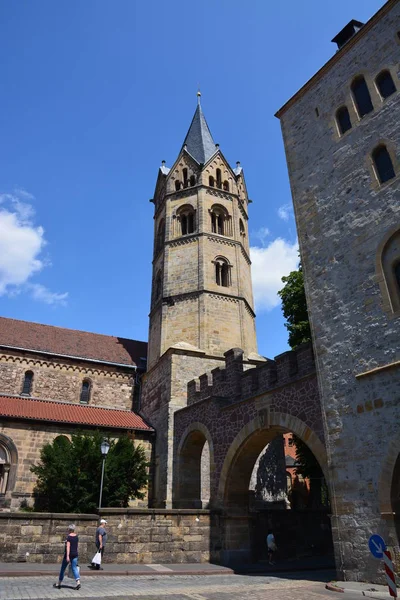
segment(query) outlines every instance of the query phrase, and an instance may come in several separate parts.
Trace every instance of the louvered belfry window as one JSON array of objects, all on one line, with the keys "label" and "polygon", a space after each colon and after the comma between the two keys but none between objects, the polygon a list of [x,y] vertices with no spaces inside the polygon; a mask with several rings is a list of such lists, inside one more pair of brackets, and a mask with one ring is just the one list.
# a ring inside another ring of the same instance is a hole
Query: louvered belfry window
[{"label": "louvered belfry window", "polygon": [[90,381],[86,380],[82,382],[82,385],[80,397],[80,403],[83,404],[88,404],[90,399],[90,392],[91,386]]},{"label": "louvered belfry window", "polygon": [[33,378],[33,372],[28,370],[25,374],[21,394],[24,395],[29,395],[31,394]]}]

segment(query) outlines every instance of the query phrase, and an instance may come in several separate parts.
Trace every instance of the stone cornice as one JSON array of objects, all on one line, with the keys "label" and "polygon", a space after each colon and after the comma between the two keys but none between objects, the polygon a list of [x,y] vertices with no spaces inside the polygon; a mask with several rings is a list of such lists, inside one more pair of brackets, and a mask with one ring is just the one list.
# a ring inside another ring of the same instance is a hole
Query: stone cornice
[{"label": "stone cornice", "polygon": [[6,354],[0,354],[0,363],[9,363],[20,364],[21,366],[33,368],[46,368],[64,372],[65,373],[79,373],[89,376],[100,376],[108,378],[125,380],[127,381],[131,380],[134,374],[132,373],[126,373],[91,367],[75,364],[71,362],[64,362],[54,359],[45,360],[34,357]]}]

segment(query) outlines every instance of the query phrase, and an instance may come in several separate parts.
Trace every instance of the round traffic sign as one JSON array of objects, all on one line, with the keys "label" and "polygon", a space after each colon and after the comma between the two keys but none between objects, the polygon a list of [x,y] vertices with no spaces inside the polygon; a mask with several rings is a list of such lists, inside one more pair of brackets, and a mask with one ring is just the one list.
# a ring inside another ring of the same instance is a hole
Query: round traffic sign
[{"label": "round traffic sign", "polygon": [[379,559],[383,557],[383,553],[386,549],[386,545],[382,537],[377,534],[372,534],[374,535],[371,535],[368,542],[369,548],[371,552],[374,557]]}]

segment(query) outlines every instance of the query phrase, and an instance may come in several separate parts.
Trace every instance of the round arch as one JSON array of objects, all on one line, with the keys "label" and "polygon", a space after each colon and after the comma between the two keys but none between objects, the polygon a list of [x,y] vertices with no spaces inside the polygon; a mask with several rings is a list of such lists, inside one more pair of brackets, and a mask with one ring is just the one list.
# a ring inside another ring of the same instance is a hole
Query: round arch
[{"label": "round arch", "polygon": [[260,412],[258,416],[244,426],[232,443],[226,455],[221,471],[218,488],[217,499],[218,504],[223,506],[236,505],[243,506],[244,499],[248,497],[248,486],[254,465],[263,448],[278,434],[292,432],[310,448],[321,467],[328,486],[330,488],[330,481],[328,475],[328,467],[326,451],[324,444],[316,434],[308,425],[293,415],[279,412],[268,412],[268,418],[265,420],[265,412]]},{"label": "round arch", "polygon": [[214,447],[211,435],[207,427],[202,422],[193,422],[187,427],[182,436],[177,450],[175,462],[174,487],[174,505],[183,508],[202,508],[202,495],[201,485],[202,475],[201,471],[202,463],[202,455],[205,444],[207,443],[209,452],[209,468],[208,470],[210,483],[215,470],[214,459]]},{"label": "round arch", "polygon": [[3,474],[4,480],[3,482],[4,492],[2,493],[11,492],[14,490],[16,479],[18,463],[18,452],[16,447],[12,439],[5,435],[0,432],[0,446],[3,446],[7,454],[7,458],[8,462],[4,466],[3,468],[7,468],[7,475]]}]

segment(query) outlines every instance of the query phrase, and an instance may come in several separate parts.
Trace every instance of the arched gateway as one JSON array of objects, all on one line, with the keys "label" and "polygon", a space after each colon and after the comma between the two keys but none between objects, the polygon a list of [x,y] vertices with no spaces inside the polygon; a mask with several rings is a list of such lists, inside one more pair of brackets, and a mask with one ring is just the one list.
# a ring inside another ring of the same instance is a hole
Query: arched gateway
[{"label": "arched gateway", "polygon": [[[219,559],[226,563],[236,560],[250,560],[254,555],[254,534],[256,513],[249,508],[249,484],[253,469],[260,454],[270,441],[290,431],[306,444],[315,456],[329,485],[328,469],[317,383],[311,345],[306,344],[295,351],[285,353],[274,360],[253,367],[243,361],[243,352],[237,348],[225,353],[226,362],[224,368],[214,369],[210,375],[188,384],[188,406],[177,411],[174,416],[175,445],[174,451],[173,498],[175,506],[181,508],[198,508],[203,506],[201,497],[202,479],[205,470],[209,469],[210,493],[210,507],[220,515],[218,522],[218,534],[210,537],[219,540],[220,548]],[[207,456],[202,455],[207,443],[209,450]],[[213,552],[214,557],[218,559],[218,552]]]}]

